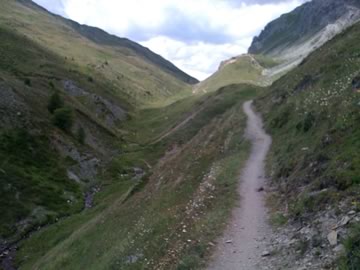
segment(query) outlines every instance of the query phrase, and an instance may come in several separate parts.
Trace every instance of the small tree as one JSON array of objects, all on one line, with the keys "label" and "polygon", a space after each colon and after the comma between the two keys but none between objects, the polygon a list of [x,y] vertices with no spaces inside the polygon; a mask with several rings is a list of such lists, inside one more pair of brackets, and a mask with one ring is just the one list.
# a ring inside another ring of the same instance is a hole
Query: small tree
[{"label": "small tree", "polygon": [[48,107],[49,112],[53,114],[56,110],[62,108],[64,106],[64,102],[62,98],[58,92],[56,90],[51,96],[49,100]]},{"label": "small tree", "polygon": [[83,144],[85,143],[86,133],[85,135],[85,130],[81,127],[79,127],[77,131],[77,141],[78,139],[79,143]]},{"label": "small tree", "polygon": [[30,79],[29,78],[25,78],[24,80],[24,84],[28,86],[31,86],[32,84]]},{"label": "small tree", "polygon": [[53,90],[55,87],[55,86],[53,82],[51,81],[50,80],[49,85]]},{"label": "small tree", "polygon": [[67,107],[63,107],[65,108],[60,108],[55,110],[54,113],[53,120],[53,124],[66,132],[70,132],[71,128],[73,124],[74,118],[72,109]]}]

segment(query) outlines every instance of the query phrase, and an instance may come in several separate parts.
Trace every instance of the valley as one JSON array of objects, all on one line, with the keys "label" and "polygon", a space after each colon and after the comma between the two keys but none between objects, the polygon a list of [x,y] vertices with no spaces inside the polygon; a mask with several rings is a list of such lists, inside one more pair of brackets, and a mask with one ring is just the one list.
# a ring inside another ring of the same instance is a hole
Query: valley
[{"label": "valley", "polygon": [[200,83],[165,59],[133,41],[111,35],[100,29],[80,24],[53,14],[29,0],[3,0],[0,4],[0,207],[0,270],[107,269],[174,269],[178,270],[201,269],[310,269],[358,270],[360,265],[360,182],[359,145],[360,33],[360,6],[355,0],[313,0],[271,22],[253,42],[248,53],[224,61],[213,75]]}]

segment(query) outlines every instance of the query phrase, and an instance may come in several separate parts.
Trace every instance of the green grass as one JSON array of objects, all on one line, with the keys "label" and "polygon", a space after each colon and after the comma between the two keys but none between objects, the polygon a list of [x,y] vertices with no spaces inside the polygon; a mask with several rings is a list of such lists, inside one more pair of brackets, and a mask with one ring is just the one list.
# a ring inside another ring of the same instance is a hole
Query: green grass
[{"label": "green grass", "polygon": [[262,67],[267,68],[271,68],[276,66],[280,64],[277,60],[274,59],[269,56],[261,54],[255,54],[257,55],[253,55],[253,56]]},{"label": "green grass", "polygon": [[360,24],[353,27],[310,55],[299,67],[289,73],[273,84],[263,96],[256,101],[257,106],[262,112],[265,117],[266,127],[273,136],[274,141],[270,156],[269,169],[273,174],[274,182],[289,204],[292,217],[303,218],[306,214],[324,209],[329,205],[333,206],[341,200],[354,201],[359,193],[359,185],[358,176],[360,172],[359,160],[360,156],[357,150],[360,145],[359,121],[360,117],[359,105],[360,95],[352,88],[352,81],[359,73],[360,64],[358,39],[360,35]]},{"label": "green grass", "polygon": [[[0,23],[1,27],[25,36],[40,46],[61,58],[65,65],[71,65],[75,66],[74,71],[78,71],[82,73],[87,74],[86,79],[89,83],[102,81],[107,86],[101,90],[103,93],[106,88],[112,90],[112,95],[136,106],[159,99],[159,98],[170,97],[188,87],[188,85],[172,76],[154,64],[148,61],[135,51],[125,47],[98,44],[86,38],[69,24],[62,19],[54,17],[48,13],[36,8],[21,4],[17,1],[4,0],[2,4],[2,8],[0,12]],[[18,47],[22,47],[22,43],[19,43],[15,46],[14,51]],[[27,62],[37,58],[26,58]],[[44,59],[40,55],[39,60]]]},{"label": "green grass", "polygon": [[263,68],[253,63],[252,58],[247,55],[243,55],[238,58],[235,62],[227,65],[202,82],[195,88],[197,92],[210,92],[215,91],[225,86],[233,84],[240,84],[242,83],[263,86],[269,83],[268,79],[262,75]]},{"label": "green grass", "polygon": [[[109,172],[113,180],[106,182],[105,190],[98,194],[96,208],[65,220],[34,235],[23,243],[18,254],[18,261],[21,265],[21,269],[58,269],[59,267],[69,269],[141,269],[145,268],[160,269],[189,269],[203,266],[210,251],[208,243],[216,238],[237,199],[236,187],[240,170],[248,154],[249,144],[242,138],[247,118],[242,112],[242,102],[256,96],[258,89],[251,86],[232,86],[213,94],[214,100],[210,99],[215,108],[199,115],[185,127],[177,131],[164,142],[150,146],[133,146],[117,161]],[[154,166],[138,186],[120,175],[129,173],[119,168],[130,168],[135,164],[146,167],[142,159],[147,159]],[[175,144],[179,148],[173,153],[167,153],[160,163],[155,162],[159,157],[150,158],[155,152],[159,154]],[[201,192],[200,185],[208,180],[215,189],[206,189],[205,193]],[[193,208],[191,200],[197,200],[199,207]],[[137,258],[137,261],[130,263],[129,258]],[[184,225],[188,228],[183,233]],[[212,118],[207,118],[210,112]]]},{"label": "green grass", "polygon": [[203,126],[216,116],[221,114],[238,102],[238,100],[248,97],[250,99],[259,91],[258,87],[249,85],[245,86],[240,86],[241,92],[238,85],[229,85],[222,88],[217,91],[202,95],[197,95],[189,96],[166,106],[146,109],[142,110],[129,121],[124,128],[130,131],[130,135],[128,140],[140,142],[152,142],[167,131],[176,126],[191,115],[196,115],[196,117],[183,126],[182,130],[187,132],[182,132],[176,139],[179,141],[186,141],[193,136]]},{"label": "green grass", "polygon": [[[0,198],[1,213],[0,222],[0,234],[2,238],[14,235],[18,237],[26,233],[36,226],[54,222],[56,218],[77,212],[82,208],[83,202],[79,186],[75,183],[67,178],[64,162],[58,159],[56,151],[52,150],[46,137],[31,135],[24,130],[13,130],[0,133],[0,179],[1,183]],[[23,225],[17,223],[26,219]]]},{"label": "green grass", "polygon": [[[29,134],[13,131],[2,134],[0,156],[2,160],[0,178],[5,181],[2,204],[4,209],[1,231],[5,236],[14,234],[13,225],[32,214],[36,216],[31,226],[48,224],[60,218],[56,223],[45,227],[20,243],[16,261],[21,269],[189,269],[203,266],[211,248],[208,243],[216,238],[237,199],[236,188],[239,172],[248,155],[249,145],[243,138],[246,119],[242,111],[242,103],[257,96],[262,91],[258,87],[233,83],[256,81],[260,72],[245,59],[224,75],[221,84],[213,86],[211,93],[192,95],[190,87],[154,66],[128,49],[102,45],[86,39],[62,20],[14,1],[5,0],[0,11],[0,54],[4,59],[0,64],[1,82],[15,93],[17,99],[23,101],[23,109],[29,111],[29,117],[23,126],[31,128]],[[54,140],[63,142],[73,150],[104,161],[95,180],[87,185],[96,184],[102,189],[95,197],[95,207],[81,212],[83,204],[81,192],[86,183],[78,184],[66,178],[66,168],[77,164],[69,158],[63,160],[53,148]],[[63,132],[52,125],[48,105],[51,95],[57,90],[65,106],[72,108],[74,116],[73,128]],[[96,94],[129,112],[127,122],[116,121],[112,126],[106,120],[106,116],[90,98]],[[63,89],[63,80],[71,80],[89,96],[70,96]],[[154,143],[160,137],[193,114],[194,117],[164,139]],[[135,179],[134,166],[146,171],[143,179]],[[81,127],[85,133],[85,143],[79,143],[77,133]],[[244,79],[232,81],[229,77],[241,72]],[[9,175],[2,177],[3,170]]]},{"label": "green grass", "polygon": [[359,224],[358,224],[353,227],[351,232],[347,239],[344,242],[345,249],[345,253],[340,259],[339,265],[339,269],[344,270],[359,270],[360,268],[360,228]]}]

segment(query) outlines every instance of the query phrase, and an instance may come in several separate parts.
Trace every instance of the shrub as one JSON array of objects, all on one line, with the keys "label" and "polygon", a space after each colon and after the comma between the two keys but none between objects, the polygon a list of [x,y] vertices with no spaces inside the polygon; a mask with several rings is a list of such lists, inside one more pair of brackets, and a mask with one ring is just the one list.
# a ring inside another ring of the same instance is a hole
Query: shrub
[{"label": "shrub", "polygon": [[77,139],[79,143],[83,144],[85,143],[86,133],[85,135],[85,130],[81,127],[79,127],[77,131]]},{"label": "shrub", "polygon": [[31,84],[31,80],[28,78],[27,78],[24,80],[24,84],[28,86],[29,86],[33,85]]},{"label": "shrub", "polygon": [[308,132],[313,126],[315,122],[315,118],[312,113],[308,113],[305,118],[304,121],[303,130],[304,132]]},{"label": "shrub", "polygon": [[56,110],[62,108],[64,106],[64,102],[59,93],[57,92],[56,92],[52,94],[49,100],[48,107],[49,112],[53,114]]},{"label": "shrub", "polygon": [[53,124],[59,128],[67,132],[69,132],[70,131],[73,124],[73,112],[71,108],[65,107],[63,108],[55,109],[53,119]]},{"label": "shrub", "polygon": [[352,230],[351,234],[346,240],[344,244],[345,246],[345,251],[346,249],[345,255],[341,258],[340,269],[343,270],[360,270],[360,225],[356,225]]},{"label": "shrub", "polygon": [[51,81],[50,80],[49,85],[51,88],[52,89],[56,88],[55,87],[54,83]]}]

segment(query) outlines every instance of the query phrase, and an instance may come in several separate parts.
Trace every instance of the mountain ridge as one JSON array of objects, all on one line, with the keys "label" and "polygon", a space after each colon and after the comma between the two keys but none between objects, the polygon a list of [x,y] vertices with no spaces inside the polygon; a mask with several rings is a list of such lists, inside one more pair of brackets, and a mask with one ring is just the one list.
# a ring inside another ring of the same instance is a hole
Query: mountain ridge
[{"label": "mountain ridge", "polygon": [[136,53],[142,56],[147,62],[154,64],[166,72],[172,75],[186,83],[195,84],[199,82],[198,80],[189,75],[161,56],[153,52],[148,48],[141,45],[127,38],[119,37],[115,35],[111,34],[100,28],[81,24],[73,20],[65,18],[61,16],[54,14],[50,12],[46,9],[37,4],[31,0],[15,0],[20,3],[36,9],[40,9],[48,13],[61,20],[65,23],[70,26],[80,34],[90,40],[101,45],[105,45],[117,47],[122,47],[127,48],[132,50]]},{"label": "mountain ridge", "polygon": [[[269,23],[259,35],[254,38],[248,52],[252,54],[263,54],[286,59],[291,57],[282,55],[284,51],[288,51],[316,36],[316,34],[321,34],[313,40],[310,45],[314,49],[319,47],[338,33],[360,20],[360,3],[355,0],[313,0],[302,5],[291,12],[284,14],[279,18]],[[338,23],[339,29],[331,31],[323,31],[330,25]],[[305,57],[311,51],[311,47],[306,51],[304,51],[302,57]],[[344,17],[349,17],[342,24]]]}]

